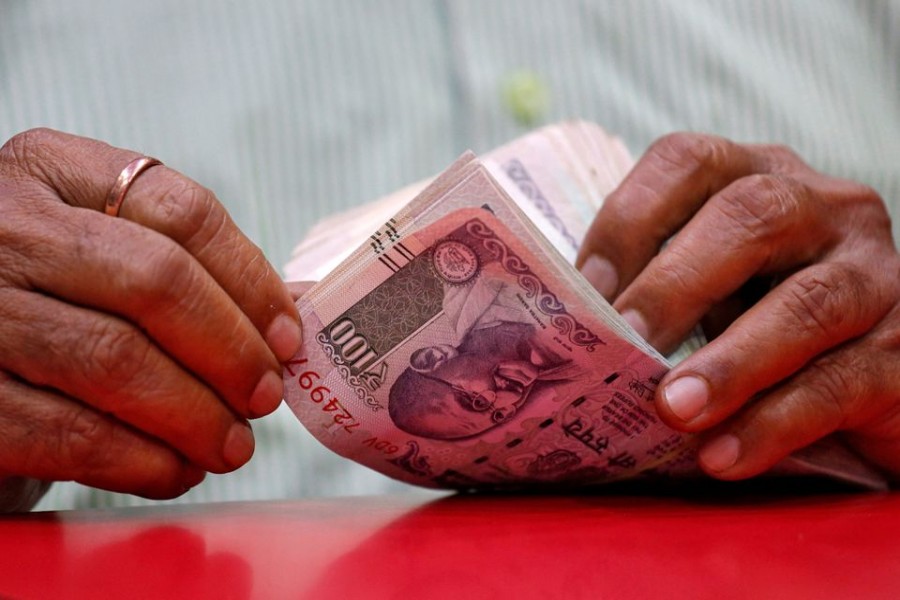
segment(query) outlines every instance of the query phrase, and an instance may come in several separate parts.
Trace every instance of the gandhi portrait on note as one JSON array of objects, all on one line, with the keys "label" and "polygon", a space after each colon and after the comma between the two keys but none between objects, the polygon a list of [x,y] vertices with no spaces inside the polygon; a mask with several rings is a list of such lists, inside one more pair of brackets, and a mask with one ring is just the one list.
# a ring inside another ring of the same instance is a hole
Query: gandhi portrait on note
[{"label": "gandhi portrait on note", "polygon": [[539,329],[515,295],[517,286],[497,263],[488,263],[475,281],[466,286],[448,287],[444,301],[444,313],[454,328],[457,337],[449,343],[423,347],[410,354],[410,364],[393,383],[389,396],[389,415],[397,427],[411,434],[432,439],[460,439],[475,436],[511,420],[528,400],[535,387],[542,382],[565,378],[570,364],[540,342],[538,335]]}]

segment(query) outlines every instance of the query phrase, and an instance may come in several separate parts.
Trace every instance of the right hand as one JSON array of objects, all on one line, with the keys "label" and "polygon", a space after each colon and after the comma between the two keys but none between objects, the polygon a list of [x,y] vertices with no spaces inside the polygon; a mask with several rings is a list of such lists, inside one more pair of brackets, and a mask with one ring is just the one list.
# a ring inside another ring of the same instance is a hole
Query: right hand
[{"label": "right hand", "polygon": [[741,144],[710,135],[675,133],[655,142],[601,209],[589,232],[579,260],[595,285],[647,341],[667,353],[699,322],[712,341],[674,367],[659,383],[655,404],[663,421],[675,429],[699,435],[698,463],[711,476],[732,481],[761,474],[795,451],[834,433],[896,482],[900,481],[900,258],[891,233],[890,218],[884,201],[870,187],[815,171],[788,148],[773,145]]},{"label": "right hand", "polygon": [[213,193],[165,166],[152,167],[134,179],[117,218],[102,214],[105,198],[120,171],[139,154],[51,130],[32,130],[13,137],[0,150],[0,351],[0,481],[26,477],[45,481],[74,480],[90,486],[153,498],[173,498],[201,481],[206,472],[223,473],[240,467],[253,455],[254,439],[247,419],[272,413],[282,398],[281,364],[300,347],[300,321],[289,292],[259,249],[239,231]]}]

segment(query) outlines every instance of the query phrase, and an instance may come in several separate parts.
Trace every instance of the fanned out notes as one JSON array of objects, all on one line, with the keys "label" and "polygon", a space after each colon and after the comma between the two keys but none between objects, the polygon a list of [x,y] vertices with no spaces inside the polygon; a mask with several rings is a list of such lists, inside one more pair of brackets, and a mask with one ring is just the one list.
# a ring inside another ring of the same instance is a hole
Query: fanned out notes
[{"label": "fanned out notes", "polygon": [[[284,369],[286,400],[303,425],[331,450],[394,478],[426,487],[469,489],[591,486],[627,478],[698,477],[692,437],[669,429],[657,416],[652,398],[660,379],[674,361],[704,343],[699,333],[686,340],[675,356],[665,358],[644,341],[573,267],[579,245],[602,202],[634,164],[622,142],[591,122],[575,121],[544,127],[479,158],[468,152],[430,183],[416,184],[372,204],[330,217],[316,225],[296,248],[286,270],[287,279],[319,281],[297,303],[304,329],[304,345]],[[871,488],[885,487],[879,475],[833,439],[786,458],[775,471],[826,475]]]}]

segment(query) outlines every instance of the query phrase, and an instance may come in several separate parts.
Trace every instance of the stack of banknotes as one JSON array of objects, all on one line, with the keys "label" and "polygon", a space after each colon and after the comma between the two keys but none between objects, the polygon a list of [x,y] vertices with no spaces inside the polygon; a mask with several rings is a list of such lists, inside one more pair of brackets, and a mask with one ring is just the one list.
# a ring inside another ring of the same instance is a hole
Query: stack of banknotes
[{"label": "stack of banknotes", "polygon": [[[704,343],[700,332],[686,341],[674,356],[664,357],[642,339],[573,267],[578,248],[603,201],[634,164],[624,144],[595,124],[576,120],[541,128],[482,157],[467,152],[435,179],[410,186],[371,204],[330,217],[315,226],[297,246],[285,270],[287,279],[318,281],[297,303],[304,329],[304,345],[284,369],[286,400],[302,424],[329,449],[396,479],[427,487],[469,489],[591,486],[629,478],[697,478],[693,437],[668,428],[654,409],[654,390],[672,363]],[[786,458],[774,471],[826,475],[869,487],[885,486],[879,475],[833,439]]]}]

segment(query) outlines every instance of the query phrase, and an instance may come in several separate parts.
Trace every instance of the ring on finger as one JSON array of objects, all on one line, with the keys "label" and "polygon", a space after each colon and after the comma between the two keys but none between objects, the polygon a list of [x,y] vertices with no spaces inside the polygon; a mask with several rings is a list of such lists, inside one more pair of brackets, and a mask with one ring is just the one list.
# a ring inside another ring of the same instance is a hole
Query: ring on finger
[{"label": "ring on finger", "polygon": [[120,173],[108,194],[105,206],[105,214],[115,217],[118,216],[120,208],[129,188],[137,177],[146,170],[157,165],[162,165],[162,162],[154,158],[146,156],[141,156],[131,161]]}]

